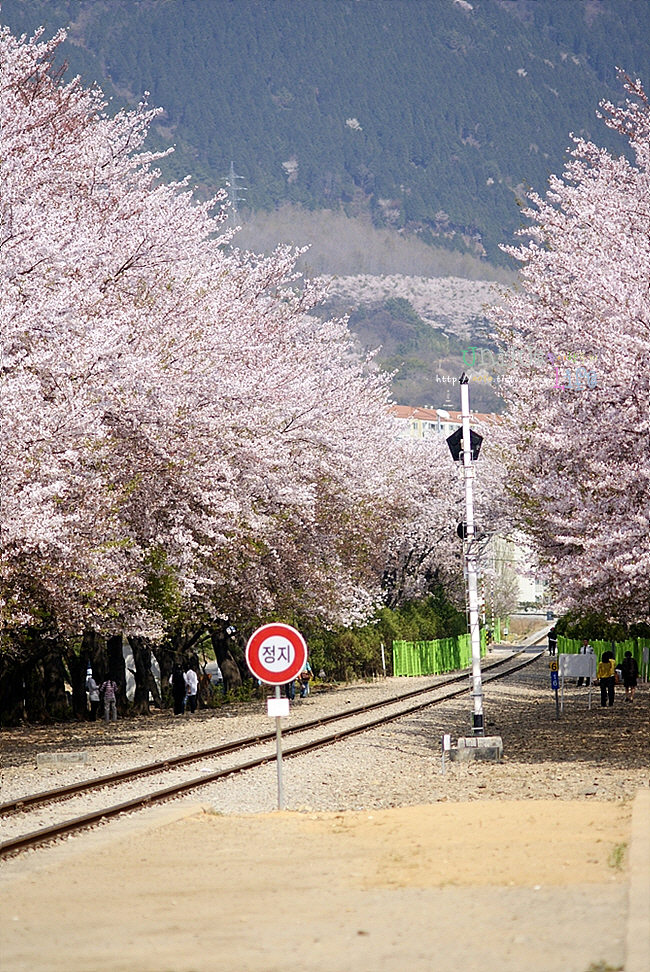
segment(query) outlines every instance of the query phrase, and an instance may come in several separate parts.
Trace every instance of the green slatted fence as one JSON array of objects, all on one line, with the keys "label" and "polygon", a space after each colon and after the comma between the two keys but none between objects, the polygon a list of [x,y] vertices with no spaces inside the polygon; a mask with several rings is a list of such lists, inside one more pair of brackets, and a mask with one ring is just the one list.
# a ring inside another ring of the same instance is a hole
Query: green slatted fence
[{"label": "green slatted fence", "polygon": [[[471,639],[469,633],[453,637],[427,641],[410,642],[398,640],[393,642],[393,675],[408,676],[438,674],[470,667],[472,659],[471,652]],[[485,629],[481,633],[481,656],[485,656],[486,650]]]}]

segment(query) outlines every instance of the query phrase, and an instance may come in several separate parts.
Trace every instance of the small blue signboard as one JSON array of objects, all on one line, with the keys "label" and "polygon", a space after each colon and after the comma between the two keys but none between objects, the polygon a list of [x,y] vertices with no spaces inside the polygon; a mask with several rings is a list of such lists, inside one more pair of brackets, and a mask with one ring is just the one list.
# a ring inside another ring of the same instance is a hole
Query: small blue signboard
[{"label": "small blue signboard", "polygon": [[559,688],[559,676],[557,671],[551,671],[551,689],[557,691]]}]

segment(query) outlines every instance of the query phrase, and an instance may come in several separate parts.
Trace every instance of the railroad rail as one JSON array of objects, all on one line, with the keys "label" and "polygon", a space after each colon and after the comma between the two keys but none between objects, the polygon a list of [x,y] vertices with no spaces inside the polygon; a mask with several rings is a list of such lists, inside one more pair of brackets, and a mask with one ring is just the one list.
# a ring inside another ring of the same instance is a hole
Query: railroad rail
[{"label": "railroad rail", "polygon": [[[466,693],[468,687],[457,688],[459,682],[467,683],[469,673],[465,671],[436,684],[328,715],[301,722],[283,729],[283,736],[308,733],[324,726],[346,721],[380,709],[399,706],[398,710],[372,717],[352,726],[339,727],[335,731],[283,748],[283,759],[309,752]],[[275,749],[267,748],[260,754],[236,764],[202,773],[199,777],[192,777],[109,806],[104,807],[0,842],[0,857],[6,857],[62,836],[94,825],[108,818],[147,807],[224,778],[275,761]],[[0,815],[20,813],[39,806],[45,807],[87,792],[183,767],[188,764],[239,752],[276,741],[275,731],[252,735],[212,747],[33,794],[26,795],[0,805]],[[535,661],[543,651],[532,653],[522,659],[523,650],[483,667],[483,681],[488,682],[511,675]]]}]

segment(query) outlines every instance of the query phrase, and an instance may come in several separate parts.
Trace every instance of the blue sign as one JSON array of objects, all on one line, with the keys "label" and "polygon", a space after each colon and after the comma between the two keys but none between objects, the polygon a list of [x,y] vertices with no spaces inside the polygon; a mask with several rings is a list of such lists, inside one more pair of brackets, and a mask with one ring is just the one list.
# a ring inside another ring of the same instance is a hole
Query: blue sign
[{"label": "blue sign", "polygon": [[551,671],[551,690],[559,690],[559,677],[557,671]]}]

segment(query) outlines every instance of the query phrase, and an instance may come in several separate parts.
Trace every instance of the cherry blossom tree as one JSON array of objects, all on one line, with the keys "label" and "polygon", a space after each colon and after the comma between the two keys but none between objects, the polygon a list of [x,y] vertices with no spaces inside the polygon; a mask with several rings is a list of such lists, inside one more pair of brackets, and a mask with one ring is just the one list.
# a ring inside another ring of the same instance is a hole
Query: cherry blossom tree
[{"label": "cherry blossom tree", "polygon": [[388,379],[355,355],[345,321],[322,322],[310,313],[325,294],[323,281],[301,279],[294,270],[298,253],[282,246],[268,257],[239,251],[224,228],[220,197],[198,203],[185,183],[164,185],[144,142],[154,111],[144,105],[111,116],[99,90],[64,81],[51,65],[63,36],[19,38],[0,30],[0,236],[3,340],[2,565],[4,623],[19,644],[21,633],[36,628],[56,639],[91,630],[160,638],[171,618],[186,618],[199,629],[229,617],[245,624],[298,611],[334,624],[363,621],[379,603],[386,562],[426,502],[444,519],[448,493],[443,474],[432,479],[419,458],[397,443],[396,426],[388,411]]},{"label": "cherry blossom tree", "polygon": [[443,587],[458,606],[464,606],[465,596],[462,574],[462,543],[457,534],[458,523],[464,519],[464,491],[461,468],[452,462],[445,439],[437,436],[424,439],[402,441],[396,448],[396,466],[402,471],[402,478],[393,491],[393,500],[403,513],[396,531],[390,538],[384,560],[384,599],[390,608],[426,594],[438,585]]},{"label": "cherry blossom tree", "polygon": [[650,618],[650,296],[650,105],[640,82],[623,77],[628,96],[624,105],[601,104],[603,119],[626,139],[630,154],[615,157],[592,143],[577,137],[563,176],[552,176],[545,199],[533,193],[525,215],[533,224],[524,232],[532,238],[526,245],[504,248],[522,262],[520,289],[505,295],[505,307],[492,312],[513,363],[502,385],[510,409],[499,437],[506,472],[505,487],[512,519],[535,541],[543,562],[549,566],[559,602],[566,608],[603,612],[623,620]]}]

